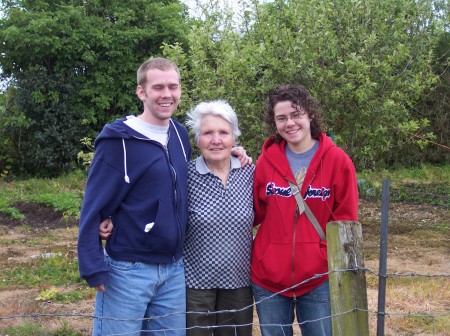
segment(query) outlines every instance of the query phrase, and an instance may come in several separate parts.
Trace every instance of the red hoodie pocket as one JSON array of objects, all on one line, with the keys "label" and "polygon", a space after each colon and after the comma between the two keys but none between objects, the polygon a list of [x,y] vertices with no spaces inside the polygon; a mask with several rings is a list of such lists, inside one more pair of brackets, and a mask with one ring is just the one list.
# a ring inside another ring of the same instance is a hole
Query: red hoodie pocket
[{"label": "red hoodie pocket", "polygon": [[256,274],[259,279],[266,283],[272,284],[273,286],[280,287],[289,287],[291,282],[290,271],[292,264],[292,244],[288,243],[270,243],[261,255],[257,256],[256,262],[252,271]]},{"label": "red hoodie pocket", "polygon": [[[316,275],[322,274],[328,272],[327,247],[327,242],[326,241],[322,242],[296,242],[296,253],[294,279],[295,283],[298,284],[306,280],[311,279]],[[316,280],[310,280],[314,282]]]},{"label": "red hoodie pocket", "polygon": [[327,241],[323,242],[297,242],[294,249],[292,243],[270,243],[261,255],[257,256],[252,271],[258,279],[277,288],[284,289],[289,288],[311,278],[316,274],[326,273],[328,269],[327,254]]}]

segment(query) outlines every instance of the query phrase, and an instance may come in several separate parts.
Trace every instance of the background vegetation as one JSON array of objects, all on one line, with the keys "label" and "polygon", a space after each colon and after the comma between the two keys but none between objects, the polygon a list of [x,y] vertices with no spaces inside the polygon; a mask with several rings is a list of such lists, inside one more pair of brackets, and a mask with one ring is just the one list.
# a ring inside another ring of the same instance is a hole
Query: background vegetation
[{"label": "background vegetation", "polygon": [[239,114],[242,132],[241,143],[255,159],[264,140],[270,132],[262,122],[267,92],[279,83],[301,82],[320,100],[330,134],[351,156],[359,170],[432,163],[449,164],[449,58],[449,0],[350,0],[330,1],[308,0],[237,0],[231,9],[217,0],[202,1],[197,8],[199,17],[189,17],[187,7],[178,0],[82,1],[54,0],[0,0],[4,14],[0,21],[0,65],[9,84],[0,98],[0,170],[4,176],[56,176],[80,166],[76,154],[85,148],[81,138],[93,139],[104,124],[119,116],[138,113],[140,106],[134,93],[136,68],[147,58],[162,55],[173,59],[182,69],[183,98],[176,117],[183,121],[186,111],[199,101],[220,98],[229,100]]},{"label": "background vegetation", "polygon": [[[4,319],[0,325],[0,335],[65,335],[90,335],[92,308],[95,290],[89,287],[79,278],[76,257],[77,223],[85,179],[84,172],[74,172],[57,178],[37,178],[8,182],[0,180],[0,309],[0,316],[48,314],[48,317]],[[382,181],[390,178],[389,235],[388,273],[415,273],[443,274],[448,261],[450,219],[449,215],[450,175],[450,166],[422,166],[414,168],[357,173],[360,184],[360,199],[359,216],[363,229],[365,266],[375,271],[379,257],[380,199]],[[433,278],[413,276],[388,278],[387,299],[387,312],[392,313],[386,321],[387,335],[447,335],[450,325],[448,306],[450,295],[450,283],[448,277]],[[371,335],[375,335],[378,283],[376,274],[367,273],[367,285],[371,326]],[[253,335],[259,335],[256,316]],[[30,205],[34,205],[32,209],[41,210],[30,213]],[[84,318],[76,318],[77,314],[84,314]],[[54,216],[53,210],[58,211],[60,216]]]},{"label": "background vegetation", "polygon": [[2,0],[4,16],[0,21],[0,64],[4,76],[11,80],[3,99],[3,109],[0,113],[0,159],[8,164],[2,168],[17,174],[50,176],[69,171],[75,167],[77,154],[82,147],[80,139],[84,137],[95,137],[104,124],[118,116],[137,113],[138,105],[134,92],[137,66],[152,55],[158,54],[161,43],[187,43],[187,8],[178,1],[169,0],[161,1],[146,0],[114,1],[92,0],[87,1],[49,0]]},{"label": "background vegetation", "polygon": [[[410,258],[420,263],[420,271],[432,273],[448,255],[449,163],[449,123],[450,57],[449,0],[348,0],[330,1],[308,0],[236,0],[230,8],[218,0],[195,1],[197,17],[191,17],[182,0],[0,0],[0,69],[3,91],[0,95],[0,267],[3,271],[0,288],[5,300],[0,300],[0,315],[78,311],[91,312],[94,291],[79,279],[76,260],[77,222],[87,173],[83,166],[89,159],[93,140],[104,124],[124,115],[139,113],[141,106],[135,95],[135,71],[144,60],[156,55],[172,58],[182,70],[183,96],[176,118],[183,122],[186,111],[202,100],[227,99],[238,112],[242,131],[241,143],[254,158],[258,156],[262,143],[271,131],[262,122],[267,92],[278,84],[295,81],[304,84],[320,100],[329,131],[337,143],[348,152],[357,165],[360,197],[360,218],[364,225],[365,257],[369,267],[375,268],[379,245],[379,202],[382,179],[391,178],[392,220],[390,266],[393,259],[408,270]],[[445,334],[449,327],[448,315],[438,318],[408,316],[410,312],[441,313],[448,305],[448,279],[393,279],[388,288],[389,310],[404,312],[399,318],[392,317],[386,322],[400,334]],[[73,325],[73,319],[21,319],[1,331],[9,335],[89,335],[90,319]],[[58,228],[50,228],[45,220],[37,221],[23,210],[40,209],[37,204],[58,212]],[[376,298],[376,277],[368,275],[368,297]]]}]

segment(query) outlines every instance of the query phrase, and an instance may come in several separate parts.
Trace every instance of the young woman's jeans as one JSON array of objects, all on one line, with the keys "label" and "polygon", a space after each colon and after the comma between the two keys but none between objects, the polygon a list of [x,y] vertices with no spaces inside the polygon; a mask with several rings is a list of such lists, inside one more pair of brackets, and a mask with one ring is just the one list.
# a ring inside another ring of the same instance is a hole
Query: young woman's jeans
[{"label": "young woman's jeans", "polygon": [[186,318],[184,265],[182,260],[166,264],[146,264],[138,262],[128,262],[116,261],[106,255],[105,260],[109,267],[109,281],[105,286],[105,292],[97,292],[95,307],[95,316],[93,330],[93,336],[102,336],[118,334],[156,336],[186,336]]},{"label": "young woman's jeans", "polygon": [[332,336],[330,295],[329,292],[329,284],[328,280],[313,290],[297,298],[295,303],[292,298],[276,294],[252,283],[252,288],[261,330],[263,336],[293,336],[294,309],[302,332],[302,336]]}]

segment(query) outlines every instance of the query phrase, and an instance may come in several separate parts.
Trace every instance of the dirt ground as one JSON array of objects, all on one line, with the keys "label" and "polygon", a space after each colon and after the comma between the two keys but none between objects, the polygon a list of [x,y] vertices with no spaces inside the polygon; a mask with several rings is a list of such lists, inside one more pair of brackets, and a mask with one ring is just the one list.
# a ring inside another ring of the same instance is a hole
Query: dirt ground
[{"label": "dirt ground", "polygon": [[[389,232],[388,273],[450,274],[450,237],[449,233],[450,217],[449,208],[423,204],[391,203],[389,211]],[[60,214],[45,206],[37,204],[21,203],[15,205],[27,218],[23,220],[13,220],[0,213],[0,270],[7,269],[12,265],[27,261],[36,256],[45,253],[63,253],[76,258],[77,222],[64,222]],[[0,319],[0,336],[7,326],[19,325],[23,323],[22,318],[16,316],[32,314],[62,314],[62,317],[40,317],[39,321],[49,329],[60,328],[65,322],[74,327],[84,335],[90,335],[91,318],[77,315],[92,315],[93,296],[86,300],[68,304],[51,301],[35,301],[43,287],[30,287],[4,288],[0,283],[0,317],[11,317]],[[388,293],[386,311],[405,313],[422,313],[446,312],[448,320],[450,309],[450,281],[448,277],[437,282],[431,277],[423,290],[416,293],[410,292],[405,293],[395,289]],[[380,210],[380,201],[361,199],[359,214],[363,230],[364,244],[365,266],[378,273]],[[368,287],[369,319],[371,334],[375,336],[378,289],[376,277],[369,275],[367,279]],[[419,330],[409,330],[403,327],[399,329],[393,318],[386,318],[385,335],[445,335],[441,332],[423,332]],[[57,288],[61,293],[77,290],[86,290],[85,285],[71,288]],[[256,315],[253,335],[260,335]],[[294,335],[302,335],[296,326]],[[418,282],[418,289],[423,280]],[[438,293],[433,294],[428,288]],[[437,225],[443,229],[436,230]],[[411,281],[415,281],[415,277],[411,277]]]}]

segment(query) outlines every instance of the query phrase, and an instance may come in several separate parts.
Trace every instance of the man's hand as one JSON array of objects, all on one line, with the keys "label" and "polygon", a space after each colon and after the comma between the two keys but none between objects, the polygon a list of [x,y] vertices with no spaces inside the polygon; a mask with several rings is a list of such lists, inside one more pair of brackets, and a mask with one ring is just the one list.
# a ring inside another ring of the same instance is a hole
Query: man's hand
[{"label": "man's hand", "polygon": [[111,219],[109,218],[107,218],[101,222],[99,228],[99,234],[100,238],[104,240],[108,240],[110,237],[112,233],[114,227]]},{"label": "man's hand", "polygon": [[245,167],[247,165],[251,165],[252,163],[252,158],[248,156],[247,155],[245,149],[241,146],[237,146],[239,147],[233,147],[231,151],[231,153],[232,155],[237,157],[239,160],[241,164],[241,167]]},{"label": "man's hand", "polygon": [[101,285],[99,285],[94,287],[97,291],[101,292],[105,292],[105,288],[103,284]]}]

